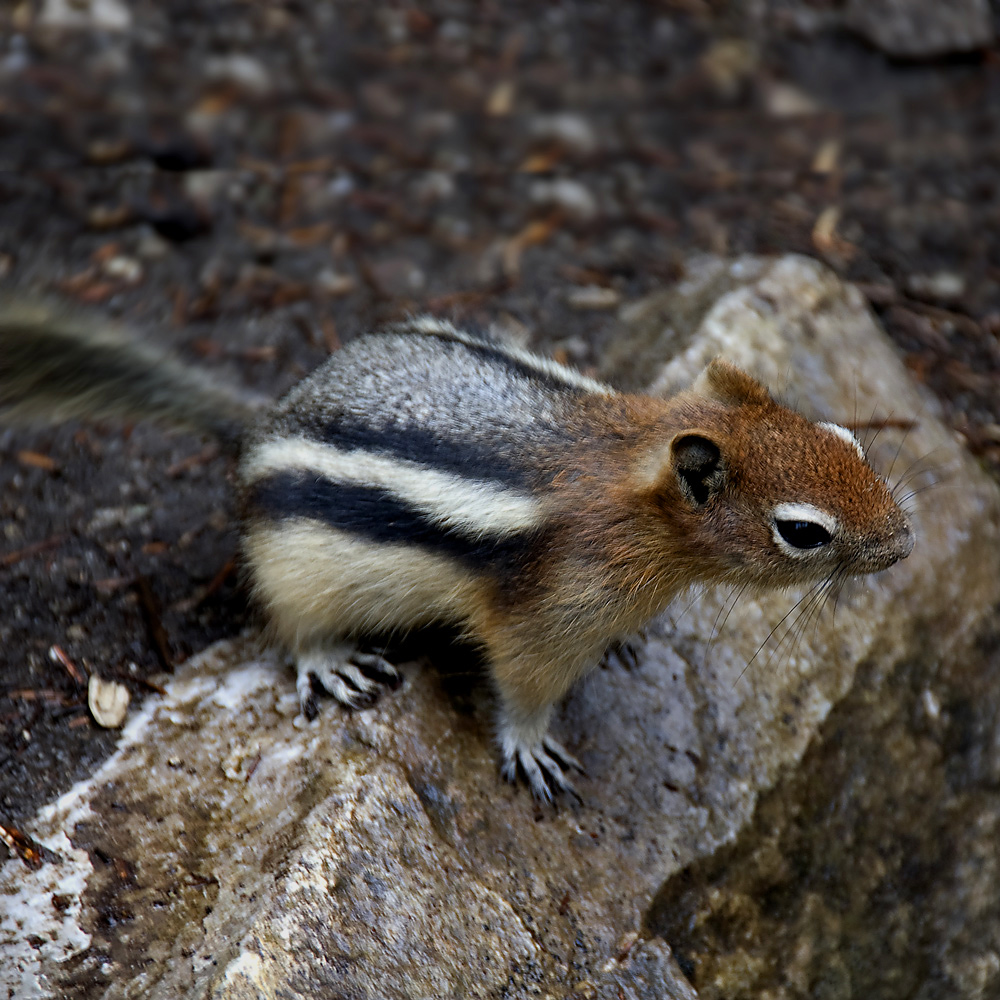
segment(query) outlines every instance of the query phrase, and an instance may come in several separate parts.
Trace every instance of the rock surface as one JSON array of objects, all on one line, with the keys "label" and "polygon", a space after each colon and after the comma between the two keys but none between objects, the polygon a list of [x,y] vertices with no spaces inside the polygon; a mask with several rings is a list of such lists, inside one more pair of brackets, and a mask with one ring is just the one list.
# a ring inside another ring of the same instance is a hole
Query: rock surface
[{"label": "rock surface", "polygon": [[[348,715],[327,704],[319,719],[301,729],[291,677],[246,638],[217,645],[183,666],[128,724],[119,749],[92,779],[41,811],[27,832],[60,856],[32,870],[15,858],[0,869],[0,997],[249,997],[307,995],[366,997],[673,997],[914,995],[862,989],[873,981],[854,963],[856,915],[891,912],[897,918],[881,964],[890,983],[911,976],[916,955],[953,990],[920,997],[993,995],[1000,967],[995,961],[997,873],[986,852],[999,816],[990,796],[1000,769],[996,695],[989,692],[979,637],[1000,596],[999,493],[937,420],[934,404],[914,386],[857,294],[812,260],[702,261],[684,286],[626,310],[621,343],[637,345],[645,372],[667,357],[655,385],[664,392],[688,381],[718,352],[754,371],[812,415],[848,422],[890,417],[917,422],[908,434],[886,427],[869,442],[874,463],[914,488],[941,483],[910,498],[919,544],[907,563],[842,593],[837,607],[812,615],[809,598],[786,620],[796,594],[756,601],[712,592],[680,605],[655,625],[632,668],[611,660],[568,698],[553,729],[587,767],[583,806],[539,813],[526,793],[499,783],[484,691],[457,695],[449,677],[423,664],[404,665],[405,684],[371,709]],[[938,885],[934,911],[924,915],[917,890],[933,882],[931,869],[907,883],[912,845],[920,864],[947,866],[949,886],[975,888],[980,928],[962,937],[957,906]],[[944,809],[961,794],[967,811],[937,816],[922,839],[923,808]],[[930,852],[932,832],[952,853]],[[887,928],[869,920],[879,942]]]},{"label": "rock surface", "polygon": [[989,0],[849,0],[846,11],[847,24],[874,45],[890,56],[911,59],[924,59],[989,47],[995,37]]}]

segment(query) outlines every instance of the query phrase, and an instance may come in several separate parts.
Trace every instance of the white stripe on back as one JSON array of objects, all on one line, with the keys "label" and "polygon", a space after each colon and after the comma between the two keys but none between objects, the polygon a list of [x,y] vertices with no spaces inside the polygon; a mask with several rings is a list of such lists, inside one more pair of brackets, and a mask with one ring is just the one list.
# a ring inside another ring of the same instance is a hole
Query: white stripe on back
[{"label": "white stripe on back", "polygon": [[346,451],[302,437],[275,438],[259,444],[245,456],[241,471],[245,483],[249,484],[270,474],[294,470],[308,472],[335,482],[384,489],[411,506],[441,528],[459,531],[471,537],[494,535],[506,536],[538,527],[543,521],[544,512],[539,500],[489,481],[467,479],[413,462],[361,450]]}]

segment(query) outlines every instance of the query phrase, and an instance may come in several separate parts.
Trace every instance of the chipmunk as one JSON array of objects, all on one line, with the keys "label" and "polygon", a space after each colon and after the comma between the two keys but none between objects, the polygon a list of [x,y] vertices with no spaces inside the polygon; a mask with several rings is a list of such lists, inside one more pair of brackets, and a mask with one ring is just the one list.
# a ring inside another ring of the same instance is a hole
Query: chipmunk
[{"label": "chipmunk", "polygon": [[277,636],[296,658],[302,712],[314,715],[314,683],[348,707],[366,703],[397,672],[383,657],[358,645],[361,638],[445,622],[482,650],[499,700],[498,740],[504,778],[523,775],[539,800],[574,790],[567,773],[580,764],[547,733],[553,707],[601,658],[609,644],[633,633],[690,585],[724,583],[759,589],[783,588],[883,570],[911,553],[911,525],[847,428],[814,422],[776,402],[762,385],[726,360],[713,360],[690,389],[669,399],[627,394],[514,346],[461,331],[443,320],[418,318],[358,337],[343,347],[261,416],[257,405],[124,333],[56,310],[8,304],[0,310],[0,419],[148,414],[234,442],[242,436],[238,472],[245,557],[254,592]]}]

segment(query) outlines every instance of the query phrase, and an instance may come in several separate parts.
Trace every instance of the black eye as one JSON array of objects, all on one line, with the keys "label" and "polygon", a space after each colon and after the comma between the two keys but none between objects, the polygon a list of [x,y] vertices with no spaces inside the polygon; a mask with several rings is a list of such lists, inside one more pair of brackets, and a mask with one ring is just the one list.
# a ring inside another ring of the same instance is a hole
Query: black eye
[{"label": "black eye", "polygon": [[831,534],[822,526],[814,522],[799,520],[779,520],[775,522],[779,533],[786,542],[796,548],[803,549],[812,549],[821,547],[829,543],[832,539]]}]

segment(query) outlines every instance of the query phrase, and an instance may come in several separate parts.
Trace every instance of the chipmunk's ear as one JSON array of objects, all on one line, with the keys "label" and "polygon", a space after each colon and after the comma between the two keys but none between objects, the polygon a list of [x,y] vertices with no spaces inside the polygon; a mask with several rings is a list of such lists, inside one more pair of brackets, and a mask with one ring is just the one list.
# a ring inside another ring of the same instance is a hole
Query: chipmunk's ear
[{"label": "chipmunk's ear", "polygon": [[770,395],[765,387],[741,369],[726,360],[717,357],[711,361],[694,383],[693,392],[730,406],[753,404],[761,405],[771,402]]},{"label": "chipmunk's ear", "polygon": [[685,431],[675,437],[670,446],[672,464],[682,493],[694,506],[701,507],[725,487],[726,475],[720,447],[712,438],[701,431]]}]

